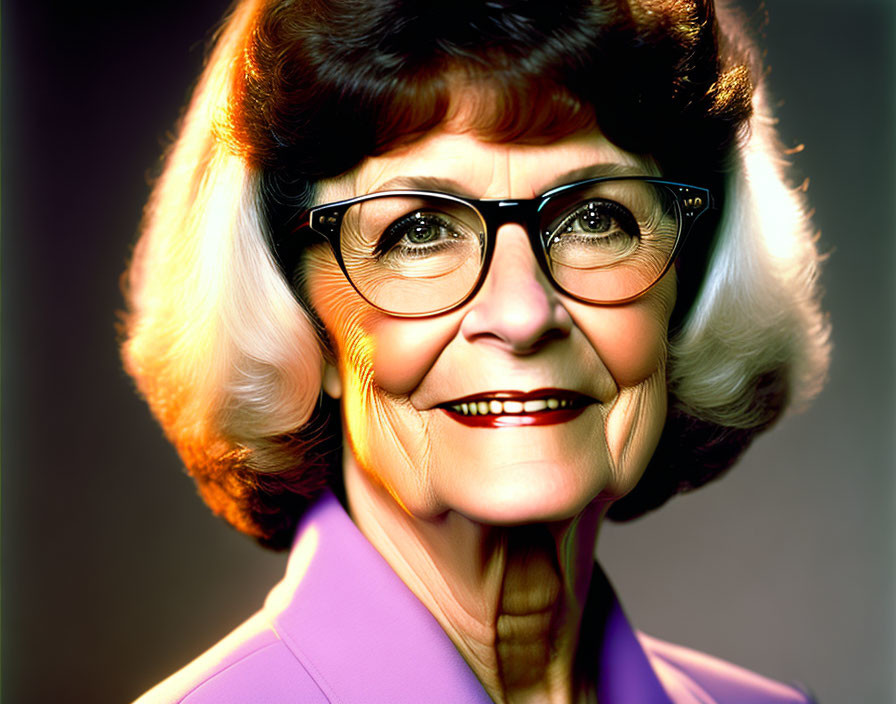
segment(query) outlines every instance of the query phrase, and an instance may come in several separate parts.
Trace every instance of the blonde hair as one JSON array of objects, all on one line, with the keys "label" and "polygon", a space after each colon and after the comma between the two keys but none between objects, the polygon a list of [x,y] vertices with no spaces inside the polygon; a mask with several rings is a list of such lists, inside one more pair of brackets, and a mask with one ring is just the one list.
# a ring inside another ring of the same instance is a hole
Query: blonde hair
[{"label": "blonde hair", "polygon": [[[285,546],[291,526],[304,505],[327,481],[326,466],[334,462],[315,450],[328,430],[320,399],[322,354],[314,321],[295,297],[272,255],[262,196],[263,167],[252,161],[234,140],[229,126],[248,62],[243,61],[264,0],[241,3],[219,38],[149,202],[127,280],[128,311],[122,352],[125,366],[195,479],[207,503],[237,528],[272,546]],[[691,460],[695,453],[680,427],[701,427],[697,444],[736,436],[736,449],[698,477],[663,479],[663,489],[637,488],[617,516],[624,519],[664,502],[671,494],[697,486],[727,467],[757,432],[773,423],[787,404],[802,405],[821,388],[828,362],[828,326],[818,303],[818,255],[801,193],[787,184],[772,121],[763,102],[763,90],[754,91],[754,114],[734,145],[722,213],[708,270],[697,296],[670,342],[669,387],[673,403],[668,435],[675,439],[654,458],[668,466],[669,453]]]},{"label": "blonde hair", "polygon": [[265,225],[259,210],[259,174],[221,138],[220,124],[226,119],[239,51],[258,3],[247,3],[238,10],[220,39],[181,125],[180,134],[147,206],[141,233],[126,280],[128,312],[122,353],[125,367],[198,483],[205,499],[241,531],[257,532],[227,499],[228,492],[252,490],[231,471],[251,466],[254,471],[273,472],[288,469],[274,439],[306,424],[317,406],[323,364],[313,324],[279,273],[266,243]]},{"label": "blonde hair", "polygon": [[[825,379],[829,355],[829,326],[819,304],[818,276],[820,258],[815,245],[816,238],[805,207],[803,190],[786,185],[781,149],[776,140],[772,120],[759,103],[751,121],[750,130],[737,151],[733,170],[728,180],[725,208],[703,286],[681,329],[670,341],[669,385],[678,402],[694,416],[731,428],[766,427],[778,414],[754,398],[751,385],[770,373],[786,374],[786,400],[792,407],[801,408],[818,393]],[[758,103],[763,91],[756,90]]]}]

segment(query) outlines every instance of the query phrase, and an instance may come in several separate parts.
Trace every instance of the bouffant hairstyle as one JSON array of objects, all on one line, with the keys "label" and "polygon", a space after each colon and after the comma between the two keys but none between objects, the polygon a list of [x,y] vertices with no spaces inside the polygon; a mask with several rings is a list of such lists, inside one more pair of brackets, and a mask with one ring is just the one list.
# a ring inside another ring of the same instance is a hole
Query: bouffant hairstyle
[{"label": "bouffant hairstyle", "polygon": [[288,547],[295,524],[310,500],[326,486],[338,486],[341,436],[338,406],[320,393],[326,340],[303,298],[297,268],[304,242],[291,234],[321,180],[340,175],[370,156],[412,141],[453,117],[459,91],[477,101],[470,128],[487,140],[545,143],[595,124],[618,147],[654,158],[663,175],[711,188],[720,206],[714,218],[703,217],[678,265],[679,295],[669,339],[669,415],[658,447],[639,485],[611,507],[610,518],[627,520],[660,505],[673,495],[699,486],[728,469],[757,433],[771,425],[789,405],[803,403],[818,391],[828,365],[827,326],[818,304],[817,254],[799,191],[788,186],[750,45],[741,37],[740,23],[705,0],[436,0],[242,0],[222,27],[149,202],[127,280],[123,361],[214,512],[270,548]]}]

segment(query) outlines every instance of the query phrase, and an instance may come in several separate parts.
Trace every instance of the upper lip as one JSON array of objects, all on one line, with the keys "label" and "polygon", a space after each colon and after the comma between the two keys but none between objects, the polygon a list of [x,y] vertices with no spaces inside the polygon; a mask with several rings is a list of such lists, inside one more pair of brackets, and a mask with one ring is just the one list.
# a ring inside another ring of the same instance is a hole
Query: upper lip
[{"label": "upper lip", "polygon": [[596,400],[590,395],[569,389],[551,388],[541,388],[530,391],[506,390],[495,390],[479,392],[447,401],[437,405],[447,407],[465,403],[494,400],[503,401],[511,400],[523,402],[530,400],[553,398],[561,400],[570,400],[577,399],[592,402]]}]

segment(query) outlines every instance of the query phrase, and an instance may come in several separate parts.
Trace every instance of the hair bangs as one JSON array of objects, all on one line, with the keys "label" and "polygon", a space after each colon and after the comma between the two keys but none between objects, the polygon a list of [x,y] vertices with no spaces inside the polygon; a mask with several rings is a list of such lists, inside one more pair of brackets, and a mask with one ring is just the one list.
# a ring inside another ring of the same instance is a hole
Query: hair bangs
[{"label": "hair bangs", "polygon": [[384,118],[378,125],[373,154],[380,154],[396,147],[411,143],[433,129],[442,127],[459,132],[472,132],[480,139],[502,143],[547,144],[584,130],[589,130],[597,126],[594,110],[590,106],[560,86],[546,83],[534,76],[491,79],[484,77],[441,75],[422,87],[416,82],[397,91],[391,102],[383,105]]}]

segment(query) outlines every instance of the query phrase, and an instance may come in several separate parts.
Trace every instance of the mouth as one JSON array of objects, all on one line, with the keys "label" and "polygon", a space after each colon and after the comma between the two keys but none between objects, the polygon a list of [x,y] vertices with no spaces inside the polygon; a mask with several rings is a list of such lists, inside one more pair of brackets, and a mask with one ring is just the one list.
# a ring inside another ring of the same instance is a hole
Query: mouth
[{"label": "mouth", "polygon": [[554,389],[541,389],[530,392],[504,391],[486,392],[452,400],[438,406],[455,421],[471,427],[515,427],[535,425],[548,425],[567,422],[581,414],[587,406],[596,403],[595,399],[584,394],[568,390]]}]

